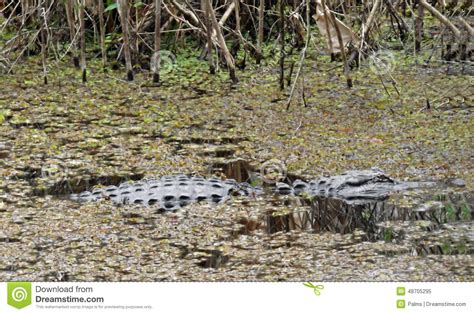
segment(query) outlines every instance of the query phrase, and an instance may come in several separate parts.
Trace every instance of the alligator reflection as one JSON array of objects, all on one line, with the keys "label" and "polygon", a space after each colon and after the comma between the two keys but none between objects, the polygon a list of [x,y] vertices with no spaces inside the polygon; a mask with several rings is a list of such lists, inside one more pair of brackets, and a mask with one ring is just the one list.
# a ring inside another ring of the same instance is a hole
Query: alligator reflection
[{"label": "alligator reflection", "polygon": [[448,199],[444,196],[444,201],[428,201],[420,205],[405,207],[389,200],[360,202],[352,204],[340,199],[320,197],[319,196],[307,199],[299,198],[299,202],[304,205],[291,210],[281,208],[288,208],[288,200],[284,201],[273,200],[273,208],[267,210],[264,221],[264,228],[267,233],[288,232],[296,230],[311,231],[317,233],[324,232],[343,233],[341,234],[351,233],[357,229],[363,230],[367,236],[368,240],[377,240],[385,236],[380,224],[390,221],[429,221],[436,225],[457,221],[465,221],[472,220],[473,213],[468,200],[470,195],[457,194],[459,199]]}]

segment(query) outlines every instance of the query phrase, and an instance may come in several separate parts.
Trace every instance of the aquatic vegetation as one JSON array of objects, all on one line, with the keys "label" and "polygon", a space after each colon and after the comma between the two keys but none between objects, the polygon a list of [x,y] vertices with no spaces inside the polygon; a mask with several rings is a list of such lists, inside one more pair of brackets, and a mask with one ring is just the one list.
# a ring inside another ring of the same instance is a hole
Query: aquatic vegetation
[{"label": "aquatic vegetation", "polygon": [[[34,74],[41,68],[34,57],[26,60],[13,76],[1,76],[0,111],[4,120],[0,124],[0,279],[5,280],[305,280],[472,280],[472,195],[474,166],[472,162],[474,123],[468,75],[459,74],[446,77],[444,68],[417,69],[411,59],[401,56],[393,73],[400,95],[389,84],[390,97],[370,69],[364,67],[353,73],[354,89],[345,90],[336,73],[325,71],[334,65],[310,55],[308,65],[313,72],[305,77],[308,108],[293,104],[289,112],[284,109],[287,94],[276,87],[275,70],[250,65],[233,88],[227,83],[227,75],[211,76],[194,62],[180,63],[163,77],[161,87],[148,86],[148,73],[137,73],[133,82],[118,80],[119,72],[103,73],[99,64],[89,64],[93,73],[86,84],[78,82],[76,70],[63,63],[52,72],[47,87]],[[438,184],[435,190],[395,194],[386,201],[363,209],[338,202],[291,196],[240,198],[216,206],[193,204],[178,211],[162,214],[157,208],[129,205],[118,207],[106,199],[96,203],[79,204],[68,200],[68,195],[101,186],[180,172],[260,183],[259,167],[272,158],[281,161],[287,168],[289,180],[313,178],[323,174],[334,175],[350,169],[381,168],[392,177],[408,181],[432,181]],[[437,100],[430,109],[426,109],[426,97]],[[452,184],[461,178],[465,184]],[[426,94],[419,91],[426,86]]]}]

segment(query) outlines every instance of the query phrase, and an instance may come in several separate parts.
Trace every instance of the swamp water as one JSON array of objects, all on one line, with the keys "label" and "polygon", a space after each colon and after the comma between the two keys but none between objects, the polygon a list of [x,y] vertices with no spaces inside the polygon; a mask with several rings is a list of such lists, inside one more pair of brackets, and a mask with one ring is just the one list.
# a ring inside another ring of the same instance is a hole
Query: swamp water
[{"label": "swamp water", "polygon": [[[174,211],[164,211],[157,206],[129,205],[116,205],[110,200],[104,199],[89,203],[79,203],[68,199],[68,194],[98,184],[104,185],[115,184],[131,179],[143,179],[138,175],[129,177],[102,177],[84,181],[72,180],[61,180],[47,189],[39,190],[33,188],[30,197],[37,209],[17,208],[5,202],[0,203],[0,216],[4,227],[0,233],[0,246],[5,253],[0,259],[0,274],[3,280],[144,280],[148,281],[165,280],[445,280],[468,280],[472,275],[473,234],[472,223],[474,200],[473,195],[441,184],[395,192],[388,199],[353,202],[334,198],[274,194],[274,187],[267,185],[259,195],[234,196],[220,204],[203,202],[191,204]],[[238,180],[259,177],[250,163],[240,159],[212,164],[208,169]],[[295,176],[289,175],[287,180],[293,180]]]},{"label": "swamp water", "polygon": [[[335,280],[374,281],[392,280],[409,281],[469,281],[473,279],[472,122],[472,79],[467,75],[446,76],[445,69],[426,70],[400,64],[393,74],[401,91],[400,97],[388,96],[378,77],[362,69],[354,74],[354,89],[346,90],[338,74],[333,74],[333,64],[311,63],[311,68],[319,75],[307,75],[307,108],[294,104],[291,111],[284,111],[285,94],[277,89],[274,73],[259,73],[257,68],[242,73],[241,84],[234,88],[202,71],[193,83],[182,81],[183,77],[193,77],[188,68],[180,68],[159,88],[147,87],[147,77],[139,75],[132,84],[113,79],[119,74],[95,71],[92,82],[84,85],[78,80],[76,70],[64,64],[47,86],[31,79],[42,70],[33,61],[19,68],[15,75],[0,77],[3,88],[0,105],[0,280],[51,281],[77,280],[82,281],[268,280],[327,281]],[[275,158],[284,161],[289,169],[288,180],[310,179],[324,173],[334,175],[349,169],[367,169],[376,165],[397,179],[443,181],[452,178],[466,179],[466,186],[440,184],[432,187],[395,192],[388,199],[365,204],[349,204],[338,199],[285,196],[267,193],[250,197],[235,197],[221,204],[194,203],[176,211],[162,212],[158,208],[135,205],[118,206],[107,200],[83,204],[69,200],[69,194],[90,190],[97,185],[117,185],[125,181],[156,177],[178,172],[209,177],[213,175],[253,183],[260,165]],[[189,89],[192,84],[211,92],[201,96]],[[426,97],[434,101],[432,109],[426,109]],[[262,81],[253,82],[252,75],[262,76]]]}]

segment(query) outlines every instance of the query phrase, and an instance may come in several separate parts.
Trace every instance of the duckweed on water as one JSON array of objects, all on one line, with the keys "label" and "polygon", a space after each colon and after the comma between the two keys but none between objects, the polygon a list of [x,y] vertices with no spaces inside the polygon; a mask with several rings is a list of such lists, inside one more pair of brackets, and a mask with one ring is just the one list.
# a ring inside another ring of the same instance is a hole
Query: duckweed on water
[{"label": "duckweed on water", "polygon": [[[394,280],[411,281],[472,280],[473,137],[472,97],[466,75],[446,76],[441,69],[427,69],[421,74],[410,66],[400,66],[393,72],[401,97],[388,97],[378,79],[366,68],[354,73],[354,89],[346,90],[343,82],[325,62],[310,61],[306,79],[308,109],[294,104],[289,112],[284,110],[285,92],[279,92],[274,76],[252,67],[242,74],[240,83],[232,89],[222,78],[201,72],[191,84],[182,79],[190,69],[180,67],[167,74],[161,87],[149,87],[147,74],[138,74],[133,84],[116,80],[117,73],[102,73],[94,63],[89,83],[79,83],[73,69],[63,64],[51,73],[49,85],[44,86],[35,75],[41,71],[34,57],[30,58],[14,75],[0,77],[0,226],[0,280],[54,281],[69,280],[141,280],[145,281],[176,280]],[[257,170],[262,163],[276,158],[286,164],[291,178],[311,178],[323,174],[336,174],[351,169],[381,168],[392,177],[407,181],[432,181],[440,184],[436,190],[401,193],[372,208],[346,206],[335,201],[316,201],[303,198],[258,196],[234,200],[214,207],[204,204],[194,204],[175,212],[163,213],[152,207],[116,206],[107,200],[86,204],[70,202],[66,195],[94,187],[178,172],[226,177],[239,175],[239,180],[257,180],[247,169]],[[427,97],[435,100],[440,89],[446,90],[438,104],[449,98],[450,104],[424,110]],[[449,184],[454,179],[464,179],[465,187]],[[430,82],[424,96],[419,90],[423,82]]]}]

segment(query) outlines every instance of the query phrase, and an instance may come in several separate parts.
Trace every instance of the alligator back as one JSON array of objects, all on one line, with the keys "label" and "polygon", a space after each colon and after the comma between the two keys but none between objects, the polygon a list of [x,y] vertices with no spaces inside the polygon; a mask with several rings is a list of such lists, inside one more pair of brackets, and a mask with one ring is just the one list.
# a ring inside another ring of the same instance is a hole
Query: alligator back
[{"label": "alligator back", "polygon": [[196,201],[208,201],[214,203],[220,203],[228,199],[232,192],[240,194],[249,194],[253,188],[249,185],[245,184],[240,184],[233,180],[221,180],[217,178],[190,177],[185,175],[170,175],[155,179],[149,179],[133,182],[127,182],[123,183],[118,186],[110,186],[102,188],[96,188],[90,192],[88,191],[71,195],[71,199],[83,202],[95,201],[101,199],[109,199],[118,204],[134,204],[153,205],[157,204],[166,210],[175,210]]},{"label": "alligator back", "polygon": [[[262,193],[262,187],[253,187],[246,183],[239,183],[232,179],[226,180],[215,178],[205,178],[196,176],[179,175],[167,175],[157,179],[149,179],[133,182],[126,182],[116,186],[110,186],[103,188],[98,188],[78,194],[73,194],[71,198],[82,202],[95,201],[101,199],[109,199],[118,204],[130,204],[157,205],[166,210],[176,210],[193,202],[206,201],[213,203],[222,203],[232,195],[257,195]],[[381,200],[385,199],[399,184],[379,170],[373,169],[369,170],[352,170],[336,176],[322,177],[307,182],[297,179],[291,185],[280,182],[273,189],[276,194],[283,195],[308,195],[312,197],[321,197],[341,199],[352,204],[358,204]]]}]

